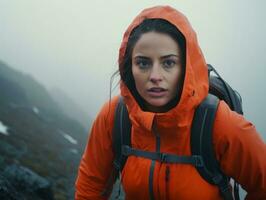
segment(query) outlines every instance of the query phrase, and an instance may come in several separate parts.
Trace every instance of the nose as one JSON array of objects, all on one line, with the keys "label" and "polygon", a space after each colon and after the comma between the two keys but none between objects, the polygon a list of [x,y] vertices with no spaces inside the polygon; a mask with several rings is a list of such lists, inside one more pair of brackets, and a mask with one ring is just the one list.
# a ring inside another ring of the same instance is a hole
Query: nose
[{"label": "nose", "polygon": [[154,63],[153,67],[151,69],[150,77],[150,81],[154,83],[158,83],[158,82],[162,81],[162,73],[160,68],[160,64],[158,63]]}]

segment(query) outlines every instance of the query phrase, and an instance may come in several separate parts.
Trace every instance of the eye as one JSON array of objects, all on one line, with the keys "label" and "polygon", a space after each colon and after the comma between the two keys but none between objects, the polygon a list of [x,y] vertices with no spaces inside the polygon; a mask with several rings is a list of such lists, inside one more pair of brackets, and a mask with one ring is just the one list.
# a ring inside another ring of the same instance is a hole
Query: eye
[{"label": "eye", "polygon": [[151,65],[151,61],[147,59],[140,58],[136,60],[136,65],[141,69],[146,69],[150,67]]},{"label": "eye", "polygon": [[171,59],[168,59],[163,61],[163,66],[166,68],[170,68],[176,65],[176,61]]}]

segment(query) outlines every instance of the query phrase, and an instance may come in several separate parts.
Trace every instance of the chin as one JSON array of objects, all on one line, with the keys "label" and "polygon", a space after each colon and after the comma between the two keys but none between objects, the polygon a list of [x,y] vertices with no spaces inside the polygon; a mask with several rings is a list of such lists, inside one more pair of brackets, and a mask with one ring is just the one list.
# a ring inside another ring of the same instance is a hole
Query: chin
[{"label": "chin", "polygon": [[154,107],[161,107],[166,105],[169,101],[166,99],[147,99],[147,101],[146,99],[147,103]]}]

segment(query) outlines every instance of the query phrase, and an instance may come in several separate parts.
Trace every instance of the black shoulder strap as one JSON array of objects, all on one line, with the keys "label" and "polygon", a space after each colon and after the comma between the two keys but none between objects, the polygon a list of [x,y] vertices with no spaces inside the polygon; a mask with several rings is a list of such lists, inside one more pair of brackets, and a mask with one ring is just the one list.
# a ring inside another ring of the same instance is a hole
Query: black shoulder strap
[{"label": "black shoulder strap", "polygon": [[120,95],[119,100],[119,101],[116,108],[115,115],[113,133],[113,149],[115,157],[114,158],[114,168],[121,172],[127,159],[127,157],[123,155],[122,154],[122,146],[125,145],[131,146],[131,124],[126,106],[124,103],[123,99]]},{"label": "black shoulder strap", "polygon": [[229,178],[225,175],[224,175],[220,169],[218,161],[216,159],[212,141],[212,133],[215,116],[218,106],[219,100],[216,96],[209,94],[205,100],[199,105],[195,112],[191,132],[191,150],[193,155],[199,155],[203,157],[204,167],[196,167],[199,173],[204,179],[210,183],[218,186],[222,196],[226,200],[233,200],[232,193],[229,184]]},{"label": "black shoulder strap", "polygon": [[131,124],[126,106],[124,102],[122,97],[120,96],[117,104],[116,107],[114,115],[114,126],[112,132],[112,147],[114,155],[113,168],[113,169],[107,182],[106,186],[102,192],[102,196],[107,196],[112,192],[112,188],[114,183],[118,178],[119,177],[119,173],[122,171],[127,159],[127,156],[123,155],[122,154],[122,146],[125,145],[131,146]]}]

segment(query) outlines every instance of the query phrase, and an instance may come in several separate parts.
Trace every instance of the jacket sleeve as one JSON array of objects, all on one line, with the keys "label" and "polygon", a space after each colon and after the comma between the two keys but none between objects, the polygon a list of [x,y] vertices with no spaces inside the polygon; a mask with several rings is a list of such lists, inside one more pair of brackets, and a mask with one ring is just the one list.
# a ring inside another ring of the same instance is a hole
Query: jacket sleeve
[{"label": "jacket sleeve", "polygon": [[[106,188],[109,177],[113,168],[112,165],[113,160],[112,143],[112,131],[114,103],[108,103],[105,104],[95,120],[93,124],[90,132],[89,139],[81,160],[77,177],[76,182],[75,200],[104,200],[108,198],[108,197],[102,195],[102,193]],[[109,110],[109,105],[111,107]]]},{"label": "jacket sleeve", "polygon": [[245,120],[243,116],[231,111],[225,102],[221,101],[218,108],[214,125],[214,145],[217,159],[219,160],[221,167],[225,174],[235,179],[247,192],[246,200],[266,200],[266,146],[259,134],[257,132],[253,124],[246,120]]}]

